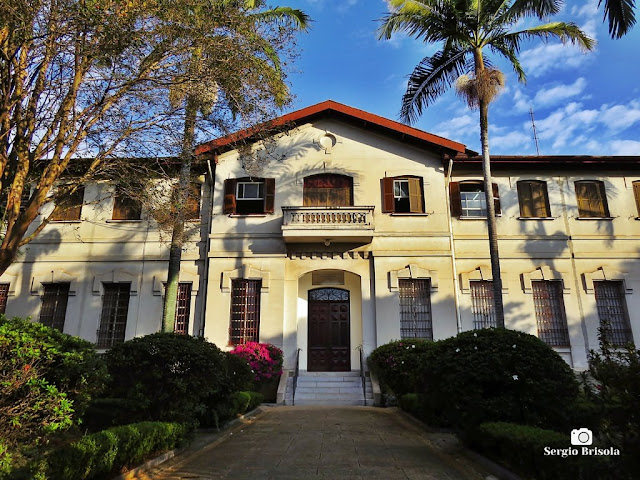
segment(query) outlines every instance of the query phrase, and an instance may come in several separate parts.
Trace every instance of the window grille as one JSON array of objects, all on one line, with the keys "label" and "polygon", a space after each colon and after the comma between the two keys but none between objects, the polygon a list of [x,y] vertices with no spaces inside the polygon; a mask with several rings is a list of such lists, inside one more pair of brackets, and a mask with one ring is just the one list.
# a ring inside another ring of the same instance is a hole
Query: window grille
[{"label": "window grille", "polygon": [[124,343],[130,293],[130,283],[104,283],[104,288],[103,303],[97,342],[97,347],[102,348],[108,348],[118,343]]},{"label": "window grille", "polygon": [[0,284],[0,314],[1,314],[5,313],[8,296],[9,290],[9,284]]},{"label": "window grille", "polygon": [[470,286],[472,302],[472,310],[474,321],[474,328],[479,329],[493,327],[497,327],[493,287],[493,281],[471,281]]},{"label": "window grille", "polygon": [[551,346],[569,346],[570,344],[567,324],[562,291],[562,282],[558,281],[532,281],[532,291],[539,338]]},{"label": "window grille", "polygon": [[190,313],[191,295],[192,283],[179,283],[176,310],[176,316],[174,328],[175,333],[182,334],[188,334]]},{"label": "window grille", "polygon": [[49,284],[43,284],[44,289],[44,293],[41,299],[42,301],[41,311],[39,320],[41,324],[63,331],[64,327],[70,284],[68,283],[51,283]]},{"label": "window grille", "polygon": [[230,322],[229,335],[229,343],[232,345],[242,344],[253,341],[259,341],[260,308],[260,298],[261,280],[256,280],[234,279],[232,281]]},{"label": "window grille", "polygon": [[400,331],[402,339],[415,338],[433,340],[432,319],[430,296],[430,279],[399,279],[398,283],[399,289],[400,313]]},{"label": "window grille", "polygon": [[621,281],[595,281],[594,288],[597,310],[601,326],[604,334],[607,341],[613,345],[621,346],[633,341],[633,337],[631,329],[626,305],[623,282]]}]

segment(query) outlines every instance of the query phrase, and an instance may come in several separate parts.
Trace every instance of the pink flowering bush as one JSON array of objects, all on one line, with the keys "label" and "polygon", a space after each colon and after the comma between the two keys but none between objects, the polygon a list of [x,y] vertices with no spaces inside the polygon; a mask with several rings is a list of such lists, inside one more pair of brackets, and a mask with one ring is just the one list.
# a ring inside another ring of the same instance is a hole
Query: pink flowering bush
[{"label": "pink flowering bush", "polygon": [[248,343],[236,346],[230,353],[246,360],[254,374],[254,378],[256,382],[261,382],[282,375],[283,355],[282,350],[272,344],[253,342]]}]

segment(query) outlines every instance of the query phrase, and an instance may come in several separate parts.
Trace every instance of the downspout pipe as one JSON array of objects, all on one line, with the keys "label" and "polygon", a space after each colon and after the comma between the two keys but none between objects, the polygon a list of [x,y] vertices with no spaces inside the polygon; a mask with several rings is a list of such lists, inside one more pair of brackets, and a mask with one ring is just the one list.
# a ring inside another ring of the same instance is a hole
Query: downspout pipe
[{"label": "downspout pipe", "polygon": [[200,324],[198,336],[200,337],[204,337],[206,314],[208,282],[209,274],[209,256],[212,221],[212,216],[214,201],[215,182],[216,158],[214,157],[213,161],[214,163],[212,168],[211,160],[207,160],[207,166],[210,185],[209,190],[209,206],[207,224],[207,231],[204,256],[204,269],[202,291],[202,300]]},{"label": "downspout pipe", "polygon": [[446,202],[450,245],[453,281],[454,287],[454,300],[458,333],[462,332],[462,323],[459,302],[459,286],[457,270],[453,234],[453,230],[450,201],[449,186],[451,182],[451,178],[453,166],[453,159],[449,158],[445,187],[445,198]]}]

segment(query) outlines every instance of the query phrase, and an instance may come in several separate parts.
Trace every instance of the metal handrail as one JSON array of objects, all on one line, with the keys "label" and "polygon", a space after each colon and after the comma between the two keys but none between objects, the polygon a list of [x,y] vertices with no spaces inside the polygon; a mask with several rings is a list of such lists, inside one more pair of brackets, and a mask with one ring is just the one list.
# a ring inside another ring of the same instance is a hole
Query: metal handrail
[{"label": "metal handrail", "polygon": [[295,405],[295,396],[297,385],[298,378],[299,374],[299,357],[300,351],[303,349],[299,348],[298,348],[296,352],[296,361],[293,380],[292,389],[292,405]]},{"label": "metal handrail", "polygon": [[360,370],[360,375],[362,383],[363,394],[363,398],[364,406],[366,406],[366,380],[364,370],[364,361],[363,357],[364,355],[363,350],[363,346],[361,345],[356,348],[359,350]]}]

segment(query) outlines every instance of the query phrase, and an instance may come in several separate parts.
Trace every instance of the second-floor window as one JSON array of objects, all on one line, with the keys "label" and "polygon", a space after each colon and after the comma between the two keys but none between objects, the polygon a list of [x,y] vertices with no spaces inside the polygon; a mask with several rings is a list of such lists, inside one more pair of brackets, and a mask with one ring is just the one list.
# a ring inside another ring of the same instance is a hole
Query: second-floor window
[{"label": "second-floor window", "polygon": [[638,217],[640,217],[640,181],[634,181],[633,184],[633,188],[636,206],[638,214]]},{"label": "second-floor window", "polygon": [[517,187],[520,212],[520,216],[524,218],[539,218],[550,217],[550,209],[546,181],[530,180],[517,181]]},{"label": "second-floor window", "polygon": [[269,214],[274,213],[275,179],[271,178],[262,179],[248,178],[228,179],[224,181],[224,213],[234,215]]},{"label": "second-floor window", "polygon": [[[451,182],[449,186],[451,215],[454,217],[465,218],[485,218],[487,214],[486,200],[484,190],[484,185],[482,181],[464,181],[460,182]],[[497,184],[493,183],[492,188],[494,203],[494,207],[496,215],[501,214],[501,208],[498,188]]]},{"label": "second-floor window", "polygon": [[80,186],[72,193],[67,195],[58,202],[50,218],[51,221],[77,221],[81,220],[81,214],[84,197],[84,187]]},{"label": "second-floor window", "polygon": [[303,193],[303,206],[322,207],[349,206],[353,206],[353,179],[348,176],[336,174],[321,174],[309,176],[304,178]]},{"label": "second-floor window", "polygon": [[579,215],[579,217],[594,218],[605,217],[609,217],[609,211],[606,196],[604,182],[600,181],[576,181],[575,186]]},{"label": "second-floor window", "polygon": [[386,177],[382,179],[383,195],[383,207],[382,211],[385,213],[424,213],[424,200],[422,178],[418,177],[403,177]]},{"label": "second-floor window", "polygon": [[142,205],[138,200],[133,198],[129,195],[121,188],[117,188],[114,198],[114,203],[112,217],[113,220],[140,220],[141,218]]}]

